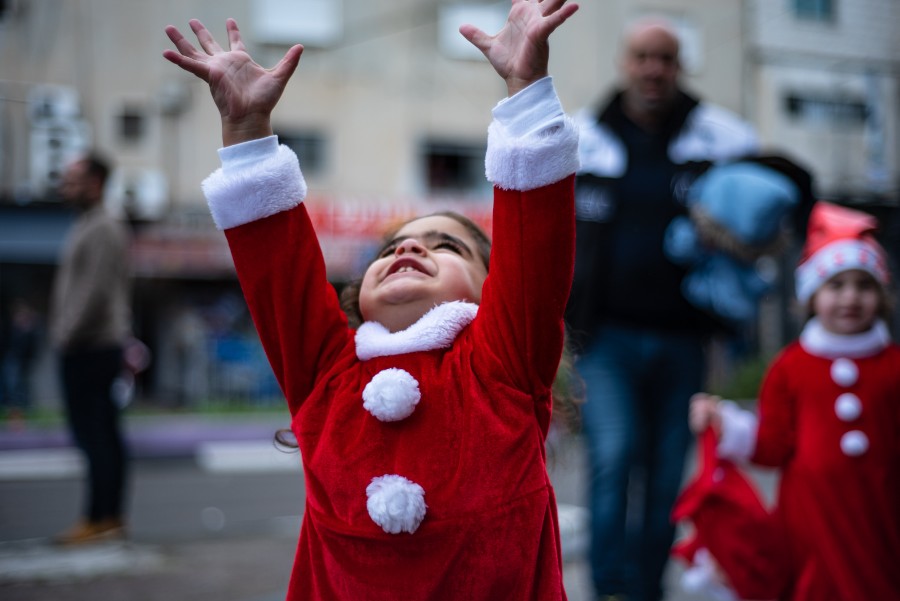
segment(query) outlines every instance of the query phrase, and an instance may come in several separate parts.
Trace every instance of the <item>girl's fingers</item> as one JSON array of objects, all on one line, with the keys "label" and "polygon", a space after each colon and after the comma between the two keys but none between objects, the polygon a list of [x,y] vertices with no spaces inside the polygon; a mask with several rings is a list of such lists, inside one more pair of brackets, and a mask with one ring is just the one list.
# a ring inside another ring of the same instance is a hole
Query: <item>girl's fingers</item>
[{"label": "girl's fingers", "polygon": [[208,68],[206,64],[178,53],[172,50],[164,50],[163,57],[179,67],[208,82]]},{"label": "girl's fingers", "polygon": [[174,43],[179,52],[186,57],[196,57],[200,54],[197,50],[183,35],[176,27],[170,25],[165,28],[165,31],[170,40]]},{"label": "girl's fingers", "polygon": [[[555,30],[578,10],[578,4],[564,4],[564,0],[560,2],[555,2],[556,6],[549,10],[545,10],[544,15],[548,22],[549,30],[551,32]],[[549,2],[551,0],[545,0],[545,2]]]},{"label": "girl's fingers", "polygon": [[558,10],[565,2],[565,0],[541,0],[539,3],[542,9],[542,13],[546,16]]},{"label": "girl's fingers", "polygon": [[198,19],[192,19],[189,23],[201,46],[209,55],[222,52],[223,50],[215,40],[212,35]]},{"label": "girl's fingers", "polygon": [[283,80],[289,79],[298,65],[300,57],[304,49],[302,45],[298,44],[290,48],[284,56],[273,69],[273,73],[279,78]]},{"label": "girl's fingers", "polygon": [[485,52],[490,42],[491,36],[474,26],[469,24],[465,24],[458,29],[462,36],[482,52]]},{"label": "girl's fingers", "polygon": [[229,48],[231,50],[247,51],[242,41],[241,35],[237,24],[235,20],[231,18],[226,20],[226,29],[228,34]]}]

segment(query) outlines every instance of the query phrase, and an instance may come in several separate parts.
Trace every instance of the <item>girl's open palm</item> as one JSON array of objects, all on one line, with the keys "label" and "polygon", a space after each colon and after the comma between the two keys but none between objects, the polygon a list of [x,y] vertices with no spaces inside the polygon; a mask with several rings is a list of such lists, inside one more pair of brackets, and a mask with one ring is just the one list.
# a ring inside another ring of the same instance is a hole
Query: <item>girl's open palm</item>
[{"label": "girl's open palm", "polygon": [[[249,134],[258,129],[270,129],[269,118],[287,83],[297,66],[303,49],[302,45],[294,45],[273,69],[266,69],[257,64],[246,51],[236,22],[232,18],[226,21],[229,45],[229,50],[223,49],[200,21],[193,19],[189,24],[196,36],[202,51],[193,46],[175,26],[169,26],[164,30],[178,51],[164,50],[163,57],[208,83],[214,101],[221,115],[223,126],[223,138],[229,132],[239,135],[242,130]],[[259,136],[251,134],[247,139]]]},{"label": "girl's open palm", "polygon": [[566,0],[513,0],[506,24],[497,34],[492,36],[469,24],[460,27],[460,33],[481,51],[499,74],[506,81],[511,95],[548,74],[549,49],[548,40],[551,33],[579,9],[577,4],[566,4]]}]

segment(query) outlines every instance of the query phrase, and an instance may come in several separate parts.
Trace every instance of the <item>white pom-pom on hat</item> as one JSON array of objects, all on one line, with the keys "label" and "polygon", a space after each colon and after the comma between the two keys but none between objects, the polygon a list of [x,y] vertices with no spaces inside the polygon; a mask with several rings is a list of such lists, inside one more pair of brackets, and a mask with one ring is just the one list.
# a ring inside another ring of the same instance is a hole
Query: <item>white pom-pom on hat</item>
[{"label": "white pom-pom on hat", "polygon": [[396,368],[388,368],[376,374],[363,390],[362,397],[364,402],[363,407],[379,420],[387,422],[401,420],[412,414],[421,397],[418,382],[413,376],[404,370]]},{"label": "white pom-pom on hat", "polygon": [[413,533],[419,526],[424,518],[426,511],[426,505],[424,499],[424,489],[419,485],[399,475],[384,475],[373,479],[366,489],[367,498],[367,509],[372,520],[386,532],[392,534],[403,532]]}]

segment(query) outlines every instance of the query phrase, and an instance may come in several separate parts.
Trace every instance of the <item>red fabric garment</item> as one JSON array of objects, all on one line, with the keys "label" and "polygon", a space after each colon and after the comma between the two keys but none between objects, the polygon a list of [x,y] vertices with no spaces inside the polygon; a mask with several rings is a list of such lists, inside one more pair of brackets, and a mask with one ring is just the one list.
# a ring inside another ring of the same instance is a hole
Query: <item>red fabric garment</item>
[{"label": "red fabric garment", "polygon": [[712,428],[701,434],[699,442],[700,463],[698,473],[683,490],[673,508],[672,517],[675,522],[689,521],[693,527],[693,534],[679,541],[673,549],[672,554],[691,564],[697,551],[702,547],[708,550],[728,579],[727,584],[743,599],[774,599],[782,592],[786,578],[780,525],[764,506],[754,485],[733,462],[716,457],[717,438]]},{"label": "red fabric garment", "polygon": [[[574,237],[574,177],[528,192],[495,190],[493,248],[490,271],[476,318],[460,332],[449,347],[377,357],[363,361],[357,358],[353,331],[349,329],[332,286],[326,280],[324,262],[304,206],[226,231],[243,290],[269,359],[288,402],[303,461],[307,502],[288,596],[290,600],[335,600],[452,599],[483,600],[508,599],[546,601],[565,599],[555,496],[547,474],[544,442],[550,423],[552,385],[563,344],[563,314],[572,278]],[[366,488],[374,477],[397,473],[423,487],[427,513],[416,531],[387,534],[368,514]],[[422,398],[410,416],[395,422],[380,422],[363,408],[362,392],[374,376],[389,368],[402,368],[417,380]]]},{"label": "red fabric garment", "polygon": [[[788,346],[773,363],[763,385],[759,402],[759,429],[753,462],[782,469],[777,508],[784,525],[793,583],[791,592],[784,598],[796,601],[847,601],[900,598],[900,412],[900,347],[892,344],[870,357],[832,359],[813,355],[796,342]],[[841,448],[848,432],[863,432],[868,445],[860,455],[849,455]],[[858,416],[839,416],[838,399],[849,392],[860,402]],[[849,361],[856,367],[857,376],[843,385],[835,382],[835,364]]]}]

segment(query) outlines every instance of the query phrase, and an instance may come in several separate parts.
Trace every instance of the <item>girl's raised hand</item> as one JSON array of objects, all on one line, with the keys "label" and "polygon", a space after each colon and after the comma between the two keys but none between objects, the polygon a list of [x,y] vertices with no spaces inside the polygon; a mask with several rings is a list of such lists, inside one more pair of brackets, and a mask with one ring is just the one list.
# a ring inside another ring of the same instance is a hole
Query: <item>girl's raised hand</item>
[{"label": "girl's raised hand", "polygon": [[165,32],[178,50],[164,50],[163,55],[166,59],[198,77],[207,83],[222,120],[223,141],[225,146],[248,140],[264,137],[272,133],[270,115],[282,94],[287,83],[297,66],[303,49],[302,45],[294,45],[273,69],[266,69],[257,64],[246,51],[236,22],[232,18],[226,21],[229,50],[223,49],[200,21],[193,19],[189,23],[202,50],[197,50],[174,25],[166,27]]},{"label": "girl's raised hand", "polygon": [[548,40],[551,33],[577,11],[578,4],[567,4],[565,0],[513,0],[507,22],[500,32],[492,36],[469,24],[460,27],[460,33],[483,53],[498,73],[506,81],[509,97],[548,74],[549,49]]}]

